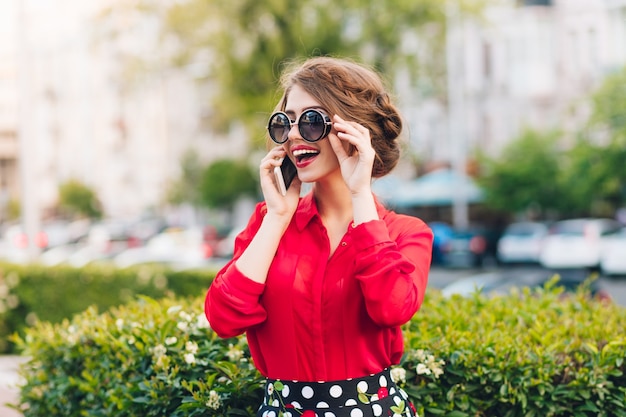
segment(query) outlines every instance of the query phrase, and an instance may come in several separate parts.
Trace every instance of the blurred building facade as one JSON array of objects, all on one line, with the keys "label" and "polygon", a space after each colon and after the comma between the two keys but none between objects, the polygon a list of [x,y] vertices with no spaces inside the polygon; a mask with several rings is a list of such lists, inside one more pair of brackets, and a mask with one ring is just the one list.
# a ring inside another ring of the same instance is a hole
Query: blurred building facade
[{"label": "blurred building facade", "polygon": [[459,94],[457,117],[451,124],[460,126],[458,137],[450,135],[448,124],[448,108],[440,100],[418,97],[413,101],[419,103],[408,107],[407,119],[412,121],[412,147],[422,160],[451,162],[459,150],[467,158],[475,148],[495,156],[526,127],[544,131],[556,128],[572,133],[581,127],[589,113],[589,95],[607,75],[626,66],[626,0],[498,0],[488,7],[483,20],[458,19],[451,29],[451,70],[453,74],[448,87]]},{"label": "blurred building facade", "polygon": [[[19,165],[27,163],[34,179],[34,201],[41,213],[56,205],[58,185],[75,178],[95,189],[108,216],[132,216],[161,203],[169,182],[179,175],[181,155],[191,148],[205,161],[222,156],[245,156],[249,139],[236,128],[226,137],[209,134],[201,125],[202,113],[208,111],[206,95],[193,81],[194,68],[174,69],[159,60],[158,23],[124,9],[103,16],[104,9],[121,0],[55,1],[3,0],[0,4],[0,220],[8,199],[19,199],[22,190]],[[413,150],[424,161],[451,161],[453,150],[465,158],[477,146],[495,154],[526,126],[547,129],[558,126],[574,132],[584,121],[588,112],[587,96],[608,73],[626,65],[626,0],[498,0],[488,8],[484,21],[458,20],[453,28],[455,41],[449,45],[455,73],[449,86],[459,93],[457,118],[450,123],[445,102],[416,94],[401,98]],[[138,56],[153,67],[148,72],[135,71]],[[19,152],[20,135],[28,134],[28,149]],[[450,125],[458,125],[459,137],[453,138],[449,133]]]},{"label": "blurred building facade", "polygon": [[[235,130],[228,138],[210,134],[200,127],[200,115],[206,108],[206,94],[202,95],[194,81],[193,68],[176,69],[159,62],[158,23],[131,11],[133,2],[114,0],[92,0],[85,2],[73,0],[37,1],[30,0],[3,0],[0,5],[0,220],[8,199],[18,199],[24,191],[19,162],[27,164],[34,184],[28,192],[42,217],[57,204],[59,184],[72,179],[79,180],[96,191],[108,216],[135,216],[162,203],[168,184],[179,176],[181,156],[190,149],[198,153],[203,160],[223,156],[245,155],[246,138]],[[20,134],[28,139],[28,149],[20,154],[19,144]],[[151,66],[149,71],[140,71],[135,68],[142,59]]]}]

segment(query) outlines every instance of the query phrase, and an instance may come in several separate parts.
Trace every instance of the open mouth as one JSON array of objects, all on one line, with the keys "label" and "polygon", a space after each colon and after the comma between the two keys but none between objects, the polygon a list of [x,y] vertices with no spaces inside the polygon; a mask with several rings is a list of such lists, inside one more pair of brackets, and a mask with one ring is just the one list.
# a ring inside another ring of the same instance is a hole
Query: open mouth
[{"label": "open mouth", "polygon": [[314,158],[315,157],[319,154],[319,150],[309,149],[299,149],[293,151],[293,155],[297,163],[303,163]]}]

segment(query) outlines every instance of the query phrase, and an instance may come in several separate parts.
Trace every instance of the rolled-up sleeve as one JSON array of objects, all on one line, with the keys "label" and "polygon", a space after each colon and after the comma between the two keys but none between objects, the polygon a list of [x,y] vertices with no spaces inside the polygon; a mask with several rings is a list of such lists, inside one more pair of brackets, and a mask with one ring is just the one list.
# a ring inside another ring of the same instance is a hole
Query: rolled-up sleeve
[{"label": "rolled-up sleeve", "polygon": [[259,302],[260,297],[264,290],[265,285],[251,280],[242,274],[237,268],[233,260],[217,276],[209,288],[205,301],[205,312],[212,329],[221,337],[233,337],[243,333],[250,327],[263,322],[266,318],[266,312]]}]

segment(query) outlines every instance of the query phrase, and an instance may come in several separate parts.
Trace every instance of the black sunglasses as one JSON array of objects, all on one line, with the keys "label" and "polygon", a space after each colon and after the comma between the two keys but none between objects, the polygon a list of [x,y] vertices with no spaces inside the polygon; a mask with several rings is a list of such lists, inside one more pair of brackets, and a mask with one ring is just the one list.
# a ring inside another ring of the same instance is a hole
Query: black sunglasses
[{"label": "black sunglasses", "polygon": [[332,124],[330,117],[321,111],[313,109],[310,109],[303,112],[300,116],[297,121],[292,121],[286,113],[282,112],[276,112],[270,118],[267,128],[270,136],[273,141],[279,144],[285,143],[288,139],[288,135],[290,130],[293,125],[298,125],[299,132],[303,139],[309,142],[316,142],[326,137],[331,130]]}]

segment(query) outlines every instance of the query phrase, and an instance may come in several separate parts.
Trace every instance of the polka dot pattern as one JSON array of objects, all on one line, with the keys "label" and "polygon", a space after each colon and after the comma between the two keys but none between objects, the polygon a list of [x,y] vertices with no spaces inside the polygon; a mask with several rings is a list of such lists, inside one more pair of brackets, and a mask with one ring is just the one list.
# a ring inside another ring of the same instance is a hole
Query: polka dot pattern
[{"label": "polka dot pattern", "polygon": [[313,397],[314,393],[313,389],[309,386],[306,386],[302,388],[302,396],[306,399],[310,399]]},{"label": "polka dot pattern", "polygon": [[332,385],[329,391],[330,396],[334,398],[338,398],[342,395],[343,391],[340,385]]},{"label": "polka dot pattern", "polygon": [[[380,373],[360,378],[356,378],[343,381],[323,382],[304,382],[277,380],[268,380],[266,384],[265,398],[255,417],[276,417],[280,415],[287,417],[384,417],[392,415],[399,415],[403,417],[417,417],[413,407],[404,391],[398,388],[391,377],[390,370],[388,369]],[[397,413],[397,407],[402,408],[401,413]]]}]

